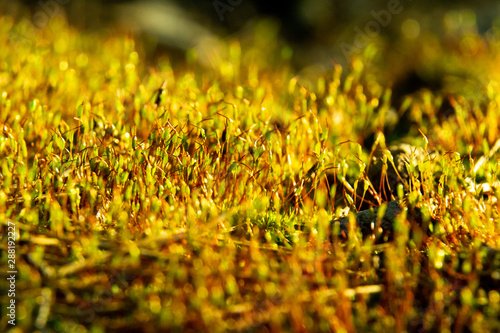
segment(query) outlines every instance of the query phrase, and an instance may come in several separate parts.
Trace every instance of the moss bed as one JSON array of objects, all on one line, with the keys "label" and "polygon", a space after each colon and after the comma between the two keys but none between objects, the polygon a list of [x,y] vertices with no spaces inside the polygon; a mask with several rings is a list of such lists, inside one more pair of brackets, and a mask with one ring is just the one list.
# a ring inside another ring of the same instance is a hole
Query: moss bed
[{"label": "moss bed", "polygon": [[[433,332],[492,332],[500,328],[500,205],[499,200],[500,34],[477,35],[473,30],[456,30],[441,44],[438,37],[423,35],[406,46],[417,53],[418,62],[405,65],[444,75],[440,89],[423,89],[396,97],[397,82],[383,79],[399,75],[391,64],[390,47],[377,40],[353,58],[349,66],[334,65],[322,75],[306,80],[290,66],[290,49],[278,42],[266,22],[258,24],[253,37],[225,41],[207,67],[198,63],[196,52],[190,52],[185,63],[173,66],[166,55],[149,64],[140,40],[123,33],[93,33],[77,31],[59,17],[54,17],[47,28],[19,39],[23,26],[8,17],[0,17],[0,159],[1,305],[0,331],[79,332],[240,331]],[[15,273],[15,326],[9,321],[11,295],[10,270]],[[397,153],[400,142],[412,145],[402,155]]]}]

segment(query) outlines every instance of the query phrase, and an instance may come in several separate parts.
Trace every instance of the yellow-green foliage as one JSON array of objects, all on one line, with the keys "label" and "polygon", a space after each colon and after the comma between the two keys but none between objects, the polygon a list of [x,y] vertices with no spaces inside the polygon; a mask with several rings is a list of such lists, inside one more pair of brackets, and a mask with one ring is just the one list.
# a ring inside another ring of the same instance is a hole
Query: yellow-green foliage
[{"label": "yellow-green foliage", "polygon": [[[498,151],[489,154],[499,136],[500,98],[494,65],[499,50],[497,38],[472,35],[466,38],[488,46],[470,62],[487,63],[491,72],[480,100],[472,98],[467,89],[451,84],[447,95],[422,90],[405,101],[412,124],[406,140],[422,148],[439,152],[439,157],[407,161],[408,183],[399,191],[406,201],[421,208],[430,230],[413,225],[403,217],[396,221],[394,242],[374,245],[372,239],[361,240],[359,230],[342,242],[330,223],[346,206],[356,211],[370,195],[370,206],[399,197],[394,191],[381,192],[367,173],[375,156],[381,160],[385,171],[393,163],[384,138],[385,119],[399,110],[391,110],[391,90],[377,81],[378,50],[370,46],[344,70],[338,65],[311,83],[295,74],[288,63],[290,49],[277,42],[272,25],[260,22],[252,39],[221,44],[208,68],[196,63],[197,54],[190,52],[186,65],[172,66],[167,57],[161,57],[153,64],[146,64],[139,41],[122,33],[99,35],[75,31],[57,16],[31,39],[13,43],[12,36],[21,28],[6,16],[0,19],[0,229],[4,238],[10,222],[16,225],[17,325],[19,329],[54,331],[100,331],[154,327],[151,331],[174,329],[204,331],[246,330],[347,331],[459,330],[486,331],[499,326],[500,294]],[[444,98],[448,98],[456,113],[443,120],[437,113]],[[460,53],[443,47],[441,51],[459,65]],[[370,135],[376,138],[374,146],[362,146]],[[0,330],[12,328],[2,316]],[[10,301],[2,290],[2,305]],[[8,254],[2,251],[2,268]],[[483,165],[474,169],[481,156]]]}]

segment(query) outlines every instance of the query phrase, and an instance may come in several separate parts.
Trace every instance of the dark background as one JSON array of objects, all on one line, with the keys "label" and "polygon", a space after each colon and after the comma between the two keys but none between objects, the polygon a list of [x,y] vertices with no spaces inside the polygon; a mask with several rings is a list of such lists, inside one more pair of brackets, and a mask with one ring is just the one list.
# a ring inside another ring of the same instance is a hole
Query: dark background
[{"label": "dark background", "polygon": [[[357,0],[349,1],[327,0],[281,0],[275,1],[251,0],[145,0],[141,1],[67,0],[52,0],[20,1],[12,0],[0,3],[0,10],[20,18],[26,18],[36,24],[35,15],[40,12],[50,14],[56,3],[58,12],[64,11],[72,25],[82,29],[97,30],[105,30],[118,26],[135,31],[153,46],[146,50],[152,54],[159,50],[182,56],[186,50],[196,46],[203,37],[223,38],[242,34],[258,21],[264,18],[271,18],[279,27],[279,38],[294,50],[292,62],[298,72],[314,67],[322,70],[330,68],[336,63],[346,66],[350,60],[346,58],[341,48],[342,43],[352,45],[356,37],[356,28],[364,30],[367,23],[374,20],[372,13],[388,9],[389,2],[394,0]],[[402,12],[391,17],[390,24],[382,28],[377,37],[385,40],[387,45],[396,49],[401,36],[402,23],[409,19],[417,21],[422,35],[427,30],[441,37],[445,28],[445,17],[452,11],[467,10],[473,15],[479,33],[486,34],[492,30],[494,26],[500,27],[495,21],[500,12],[500,2],[481,0],[477,1],[427,0],[399,0],[400,4],[403,8]],[[228,9],[224,12],[224,3]]]}]

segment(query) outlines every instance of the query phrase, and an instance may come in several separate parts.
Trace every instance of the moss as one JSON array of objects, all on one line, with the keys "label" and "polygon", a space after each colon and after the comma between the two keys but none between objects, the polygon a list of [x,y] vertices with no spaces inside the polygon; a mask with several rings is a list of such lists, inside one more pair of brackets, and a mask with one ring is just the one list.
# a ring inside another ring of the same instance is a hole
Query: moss
[{"label": "moss", "polygon": [[[260,35],[223,42],[207,67],[196,62],[196,51],[190,51],[187,63],[175,66],[163,55],[149,68],[140,41],[129,34],[88,33],[71,28],[58,16],[23,42],[13,44],[8,35],[27,33],[17,21],[0,16],[0,229],[4,236],[14,227],[12,236],[16,249],[18,329],[29,331],[79,331],[158,330],[268,330],[345,331],[478,330],[498,327],[499,293],[483,283],[497,284],[499,267],[498,150],[499,118],[498,73],[498,36],[457,35],[469,48],[479,41],[489,46],[471,58],[456,52],[457,45],[436,47],[434,38],[413,40],[411,49],[421,52],[417,58],[432,68],[442,66],[441,56],[458,69],[480,63],[473,71],[490,78],[480,99],[471,99],[468,85],[451,84],[446,92],[421,89],[403,98],[401,110],[394,109],[390,88],[376,74],[393,70],[376,56],[390,52],[373,44],[344,68],[337,65],[329,71],[308,81],[294,71],[289,62],[289,47],[268,36],[277,36],[275,25],[264,23],[256,30]],[[397,127],[403,119],[410,127],[393,140],[410,143],[394,148],[386,121]],[[445,97],[455,112],[440,118],[439,113]],[[8,251],[1,251],[2,264],[9,262]],[[353,215],[338,219],[347,208]],[[0,332],[11,327],[1,320]]]}]

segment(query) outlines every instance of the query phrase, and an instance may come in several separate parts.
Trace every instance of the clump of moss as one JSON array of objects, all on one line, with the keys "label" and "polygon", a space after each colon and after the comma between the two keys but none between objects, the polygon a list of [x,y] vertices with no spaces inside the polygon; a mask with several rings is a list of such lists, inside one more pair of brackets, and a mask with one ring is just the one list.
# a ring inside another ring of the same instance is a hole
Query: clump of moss
[{"label": "clump of moss", "polygon": [[[372,47],[343,70],[339,65],[313,82],[304,82],[289,65],[280,43],[265,37],[266,23],[249,42],[234,40],[222,46],[220,55],[208,69],[191,62],[176,68],[164,57],[148,70],[139,42],[125,35],[96,35],[75,31],[58,17],[30,43],[11,44],[7,36],[20,27],[8,16],[0,20],[0,124],[0,221],[3,234],[12,223],[16,225],[17,308],[18,327],[25,330],[80,331],[147,330],[270,330],[345,331],[363,330],[488,330],[498,325],[499,303],[498,226],[498,107],[497,80],[488,81],[485,104],[468,100],[457,90],[447,97],[454,112],[442,122],[437,114],[445,96],[425,89],[410,96],[397,111],[391,101],[391,90],[374,77]],[[369,220],[370,232],[379,222],[392,233],[384,245],[364,237],[365,224],[350,223],[348,236],[333,220],[349,209],[355,214],[368,201],[377,220]],[[421,154],[400,159],[386,145],[388,115],[410,119],[410,131],[398,141],[410,141]],[[494,63],[498,42],[475,36],[494,50],[481,56]],[[418,207],[418,222],[411,218],[405,207]],[[383,209],[396,208],[397,215],[384,219]],[[2,329],[11,328],[3,320]],[[6,250],[0,260],[7,261]]]}]

